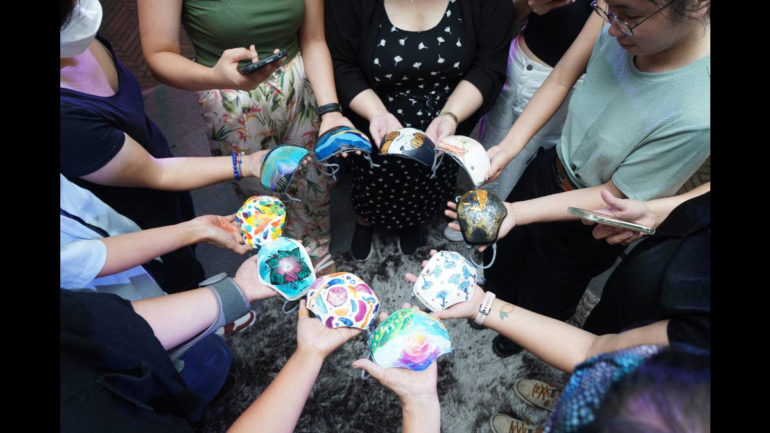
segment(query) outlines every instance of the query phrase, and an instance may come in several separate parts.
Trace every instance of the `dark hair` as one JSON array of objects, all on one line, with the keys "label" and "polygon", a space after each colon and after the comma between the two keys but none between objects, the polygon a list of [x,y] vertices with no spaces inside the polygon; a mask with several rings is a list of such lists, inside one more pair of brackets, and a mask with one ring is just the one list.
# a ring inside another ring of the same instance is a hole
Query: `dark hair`
[{"label": "dark hair", "polygon": [[675,433],[706,432],[710,431],[710,353],[690,346],[681,345],[668,347],[650,358],[621,380],[613,384],[607,393],[601,406],[596,413],[595,421],[580,431],[584,433],[663,433],[668,432]]},{"label": "dark hair", "polygon": [[[691,5],[691,0],[673,0],[672,4],[667,7],[671,16],[677,19],[682,19],[686,17],[688,12],[698,10]],[[649,0],[658,7],[662,7],[669,3],[670,0]],[[710,3],[707,12],[702,21],[708,21],[710,17]]]},{"label": "dark hair", "polygon": [[75,6],[75,2],[78,0],[60,0],[60,30],[65,26],[70,19]]}]

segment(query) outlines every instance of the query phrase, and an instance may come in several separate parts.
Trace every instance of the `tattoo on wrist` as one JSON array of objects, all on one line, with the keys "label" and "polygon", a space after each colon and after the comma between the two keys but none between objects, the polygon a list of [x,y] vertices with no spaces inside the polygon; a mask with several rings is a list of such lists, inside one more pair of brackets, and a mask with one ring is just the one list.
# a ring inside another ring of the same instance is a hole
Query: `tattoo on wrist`
[{"label": "tattoo on wrist", "polygon": [[501,320],[503,320],[508,317],[515,307],[513,304],[505,303],[500,309],[499,316]]}]

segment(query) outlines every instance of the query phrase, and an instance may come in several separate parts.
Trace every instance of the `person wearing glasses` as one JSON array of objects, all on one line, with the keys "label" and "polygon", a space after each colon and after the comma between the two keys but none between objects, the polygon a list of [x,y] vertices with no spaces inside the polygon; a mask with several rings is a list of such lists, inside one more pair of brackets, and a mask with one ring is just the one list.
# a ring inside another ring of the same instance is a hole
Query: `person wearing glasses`
[{"label": "person wearing glasses", "polygon": [[[595,13],[590,16],[581,32],[499,144],[487,150],[492,162],[486,180],[493,181],[556,111],[584,69],[584,81],[574,90],[560,139],[554,148],[539,150],[505,201],[508,213],[500,229],[496,261],[485,273],[486,288],[504,300],[550,317],[565,320],[573,314],[589,281],[612,265],[626,246],[609,244],[592,236],[592,229],[567,212],[567,208],[597,209],[603,207],[602,188],[619,197],[644,201],[674,195],[710,154],[710,0],[677,0],[666,2],[655,0],[596,0],[592,3]],[[498,335],[493,342],[493,349],[500,357],[520,353],[520,345]],[[456,218],[455,203],[448,203],[447,216]],[[490,262],[491,249],[487,249],[485,261]]]}]

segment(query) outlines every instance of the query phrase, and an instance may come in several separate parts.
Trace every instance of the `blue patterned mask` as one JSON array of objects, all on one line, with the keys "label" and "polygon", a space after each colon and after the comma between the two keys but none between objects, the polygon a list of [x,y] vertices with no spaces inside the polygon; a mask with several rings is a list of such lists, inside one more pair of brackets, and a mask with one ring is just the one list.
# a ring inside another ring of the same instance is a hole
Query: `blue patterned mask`
[{"label": "blue patterned mask", "polygon": [[368,160],[371,166],[376,166],[371,160],[369,155],[372,151],[372,146],[367,136],[360,130],[344,126],[337,126],[327,131],[320,136],[314,148],[315,156],[322,166],[329,167],[332,171],[327,174],[336,178],[336,173],[339,169],[339,165],[335,163],[327,163],[326,161],[335,156],[344,152],[359,151],[363,152],[363,157]]},{"label": "blue patterned mask", "polygon": [[453,251],[441,251],[431,257],[431,258],[422,270],[413,287],[413,294],[427,307],[432,311],[444,310],[455,304],[466,301],[473,296],[477,275],[476,268],[460,254]]}]

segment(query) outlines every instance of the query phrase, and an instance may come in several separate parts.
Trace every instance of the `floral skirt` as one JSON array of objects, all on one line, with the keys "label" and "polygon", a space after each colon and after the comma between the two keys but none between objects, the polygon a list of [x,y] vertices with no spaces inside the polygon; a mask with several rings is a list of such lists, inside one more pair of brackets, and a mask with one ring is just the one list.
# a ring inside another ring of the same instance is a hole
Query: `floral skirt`
[{"label": "floral skirt", "polygon": [[[315,111],[317,105],[305,71],[301,56],[299,52],[291,61],[282,66],[265,81],[251,91],[224,89],[198,91],[199,108],[209,130],[213,155],[228,155],[234,151],[249,153],[283,144],[297,145],[312,151],[317,139],[320,122]],[[273,195],[282,200],[287,208],[287,219],[284,229],[287,236],[301,241],[308,251],[317,271],[332,263],[329,253],[330,231],[329,208],[330,190],[334,182],[333,178],[323,174],[320,165],[314,160],[295,174],[285,192],[301,201],[290,200],[264,188],[258,178],[251,177],[232,182],[237,196],[242,202],[254,195]]]}]

